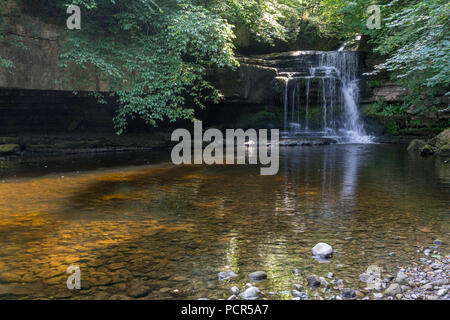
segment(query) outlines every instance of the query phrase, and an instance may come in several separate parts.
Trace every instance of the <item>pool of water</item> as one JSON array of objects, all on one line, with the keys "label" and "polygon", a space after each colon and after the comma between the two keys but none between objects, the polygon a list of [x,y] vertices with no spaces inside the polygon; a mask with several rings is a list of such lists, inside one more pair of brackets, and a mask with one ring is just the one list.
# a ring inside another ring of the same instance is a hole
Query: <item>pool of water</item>
[{"label": "pool of water", "polygon": [[[283,292],[291,289],[293,283],[305,284],[305,278],[312,273],[323,277],[330,271],[351,287],[365,287],[358,277],[370,265],[377,264],[386,272],[395,272],[397,266],[419,261],[416,245],[426,245],[437,239],[449,242],[450,202],[450,166],[435,158],[421,158],[407,153],[404,146],[376,145],[336,145],[316,147],[288,147],[280,149],[280,170],[277,176],[261,176],[259,166],[235,166],[171,165],[167,153],[132,154],[69,158],[55,158],[0,162],[0,298],[100,299],[124,298],[130,288],[137,285],[147,287],[144,299],[166,299],[227,298],[230,294],[229,288],[249,282],[246,274],[259,270],[267,271],[268,279],[257,284],[268,298],[285,298]],[[328,242],[335,251],[330,263],[320,263],[311,256],[311,248],[318,242]],[[81,290],[68,290],[66,268],[71,265],[79,265],[81,272]],[[239,276],[229,282],[218,282],[217,273],[231,269]],[[298,269],[300,274],[294,275],[292,269]]]}]

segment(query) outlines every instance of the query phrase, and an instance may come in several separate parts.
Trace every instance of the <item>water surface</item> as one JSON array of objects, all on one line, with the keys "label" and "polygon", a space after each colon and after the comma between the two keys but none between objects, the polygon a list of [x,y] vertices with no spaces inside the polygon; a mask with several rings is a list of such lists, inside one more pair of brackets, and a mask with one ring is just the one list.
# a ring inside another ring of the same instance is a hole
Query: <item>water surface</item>
[{"label": "water surface", "polygon": [[[42,159],[18,162],[0,162],[0,298],[53,298],[92,299],[124,298],[129,288],[137,284],[150,287],[145,299],[166,299],[227,298],[230,286],[248,283],[246,274],[258,270],[266,271],[270,279],[257,284],[268,298],[285,298],[283,292],[291,289],[292,283],[305,284],[305,277],[313,273],[324,277],[330,270],[350,287],[365,287],[357,278],[369,265],[377,264],[387,272],[395,272],[396,266],[418,261],[417,245],[428,244],[437,238],[449,243],[450,169],[437,158],[419,158],[407,153],[404,146],[384,145],[335,145],[331,146],[280,148],[280,172],[275,176],[260,176],[259,166],[174,166],[168,162],[168,154],[105,155],[101,157]],[[320,263],[311,257],[311,248],[319,241],[330,243],[336,252],[330,263]],[[82,290],[71,291],[66,288],[67,266],[75,264],[81,267]],[[229,283],[217,281],[217,272],[231,269],[240,276]],[[301,272],[297,275],[291,273],[294,268]]]}]

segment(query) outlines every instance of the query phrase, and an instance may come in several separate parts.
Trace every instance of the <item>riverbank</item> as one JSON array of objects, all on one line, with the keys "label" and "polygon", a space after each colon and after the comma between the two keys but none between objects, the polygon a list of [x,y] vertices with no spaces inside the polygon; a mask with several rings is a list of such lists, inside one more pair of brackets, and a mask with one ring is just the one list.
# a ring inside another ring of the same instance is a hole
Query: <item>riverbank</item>
[{"label": "riverbank", "polygon": [[14,159],[19,157],[30,158],[42,156],[53,156],[83,154],[90,154],[114,152],[126,152],[156,150],[167,149],[170,145],[170,141],[171,133],[167,130],[159,130],[152,133],[132,134],[128,134],[119,136],[114,134],[89,133],[71,134],[64,133],[40,134],[35,133],[5,136],[0,136],[0,160]]}]

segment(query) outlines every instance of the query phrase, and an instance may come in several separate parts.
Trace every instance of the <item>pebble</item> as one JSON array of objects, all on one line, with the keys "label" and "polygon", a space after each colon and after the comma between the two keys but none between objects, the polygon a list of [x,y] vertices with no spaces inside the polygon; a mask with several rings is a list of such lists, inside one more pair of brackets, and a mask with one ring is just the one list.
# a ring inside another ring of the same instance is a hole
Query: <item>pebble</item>
[{"label": "pebble", "polygon": [[311,275],[309,276],[308,276],[306,280],[307,280],[309,287],[313,288],[316,287],[320,286],[321,281],[319,277],[315,275]]}]

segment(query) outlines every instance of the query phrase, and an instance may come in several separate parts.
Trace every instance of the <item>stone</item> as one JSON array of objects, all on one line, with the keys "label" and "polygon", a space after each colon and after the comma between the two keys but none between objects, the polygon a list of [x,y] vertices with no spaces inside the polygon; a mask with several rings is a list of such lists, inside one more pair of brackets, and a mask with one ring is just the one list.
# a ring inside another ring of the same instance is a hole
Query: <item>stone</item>
[{"label": "stone", "polygon": [[233,286],[230,290],[231,290],[232,294],[237,296],[238,295],[240,291],[238,287],[237,286]]},{"label": "stone", "polygon": [[321,277],[319,278],[320,280],[320,285],[326,288],[330,287],[329,286],[329,283],[327,282],[325,278]]},{"label": "stone", "polygon": [[442,245],[443,243],[441,240],[437,239],[433,241],[433,244],[438,245]]},{"label": "stone", "polygon": [[408,277],[404,272],[400,271],[397,274],[395,281],[397,283],[401,285],[407,284],[408,282]]},{"label": "stone", "polygon": [[441,289],[439,290],[438,290],[436,294],[440,297],[446,295],[448,291],[447,289]]},{"label": "stone", "polygon": [[419,151],[422,147],[426,145],[426,142],[425,142],[421,140],[416,139],[412,140],[407,149],[409,151]]},{"label": "stone", "polygon": [[239,295],[242,299],[247,300],[253,300],[257,299],[260,293],[260,290],[256,287],[249,287],[243,292]]},{"label": "stone", "polygon": [[379,300],[383,298],[383,294],[381,293],[373,293],[373,296],[375,300]]},{"label": "stone", "polygon": [[144,297],[145,296],[150,292],[150,288],[144,285],[136,285],[132,287],[127,291],[127,295],[134,298]]},{"label": "stone", "polygon": [[312,253],[315,257],[329,259],[327,258],[331,258],[333,251],[332,247],[329,244],[323,243],[322,242],[317,244],[312,248]]},{"label": "stone", "polygon": [[434,151],[432,146],[428,144],[426,144],[426,145],[420,148],[419,151],[422,156],[426,156],[433,155],[434,153]]},{"label": "stone", "polygon": [[328,278],[331,279],[335,276],[334,275],[332,272],[329,272],[327,275]]},{"label": "stone", "polygon": [[426,284],[421,287],[423,290],[429,291],[433,290],[433,285],[430,283]]},{"label": "stone", "polygon": [[321,281],[319,277],[315,275],[311,275],[306,278],[308,279],[306,279],[309,286],[309,287],[313,288],[321,286],[320,285]]},{"label": "stone", "polygon": [[20,145],[16,144],[0,144],[0,156],[4,156],[13,155],[20,153],[21,150]]},{"label": "stone", "polygon": [[226,300],[236,300],[239,298],[235,295],[233,295],[231,296]]},{"label": "stone", "polygon": [[395,283],[392,283],[385,291],[385,295],[390,296],[394,296],[398,294],[401,294],[401,288],[399,284]]},{"label": "stone", "polygon": [[249,279],[253,281],[261,281],[267,279],[267,274],[263,271],[255,271],[257,272],[253,272],[248,275]]},{"label": "stone", "polygon": [[227,280],[232,278],[237,277],[237,274],[232,271],[223,271],[218,273],[218,280],[220,281]]},{"label": "stone", "polygon": [[299,284],[293,284],[293,288],[296,290],[301,291],[303,291],[303,286]]},{"label": "stone", "polygon": [[341,290],[341,296],[347,298],[353,298],[357,295],[356,294],[355,290],[348,288],[344,288],[342,289]]},{"label": "stone", "polygon": [[309,299],[309,298],[308,294],[307,294],[303,292],[301,292],[297,290],[292,290],[292,296],[298,298],[300,300],[305,300]]},{"label": "stone", "polygon": [[444,278],[445,279],[439,279],[434,281],[430,283],[433,286],[444,286],[448,284],[448,279]]}]

